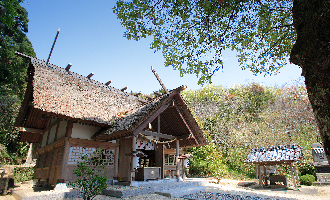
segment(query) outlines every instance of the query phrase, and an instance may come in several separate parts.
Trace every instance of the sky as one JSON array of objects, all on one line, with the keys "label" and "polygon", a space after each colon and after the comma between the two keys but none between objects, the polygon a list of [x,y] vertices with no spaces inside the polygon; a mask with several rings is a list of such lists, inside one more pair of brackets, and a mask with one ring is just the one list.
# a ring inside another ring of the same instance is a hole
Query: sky
[{"label": "sky", "polygon": [[[61,29],[49,62],[63,68],[72,63],[71,71],[86,76],[92,72],[94,72],[92,79],[104,83],[112,79],[111,86],[120,89],[128,86],[127,92],[141,92],[145,94],[149,94],[162,88],[151,70],[151,66],[153,66],[167,89],[173,89],[183,85],[187,85],[188,89],[199,89],[198,78],[194,75],[186,75],[181,78],[179,72],[170,67],[165,67],[163,58],[161,52],[155,52],[150,49],[151,37],[138,41],[128,40],[122,36],[125,30],[120,23],[112,9],[115,4],[115,0],[97,0],[93,1],[81,0],[58,0],[54,1],[40,0],[31,0],[20,4],[28,10],[29,26],[29,31],[26,35],[32,43],[33,47],[38,59],[47,60],[58,29]],[[296,79],[302,81],[301,72],[301,68],[292,64],[287,65],[280,69],[279,74],[265,77],[262,75],[255,76],[248,70],[243,70],[239,67],[235,52],[227,51],[223,54],[224,64],[224,70],[218,71],[212,79],[212,84],[229,87],[235,84],[247,84],[251,82],[259,83],[266,86],[281,86],[287,84],[294,83]]]}]

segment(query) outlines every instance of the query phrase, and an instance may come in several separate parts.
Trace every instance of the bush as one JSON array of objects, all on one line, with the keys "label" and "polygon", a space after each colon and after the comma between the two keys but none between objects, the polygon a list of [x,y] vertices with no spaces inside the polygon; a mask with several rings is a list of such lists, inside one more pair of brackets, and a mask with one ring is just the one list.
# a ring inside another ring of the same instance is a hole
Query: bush
[{"label": "bush", "polygon": [[34,171],[34,168],[32,167],[19,167],[15,168],[14,172],[15,182],[20,183],[27,181],[32,180]]},{"label": "bush", "polygon": [[303,162],[299,162],[298,167],[299,171],[302,177],[302,175],[304,175],[309,174],[314,176],[315,178],[316,174],[315,167],[309,162],[305,160],[301,161]]},{"label": "bush", "polygon": [[77,176],[77,180],[73,182],[70,181],[69,184],[78,189],[82,194],[84,200],[91,200],[97,195],[101,193],[107,187],[108,183],[106,175],[107,172],[104,172],[104,162],[102,158],[103,154],[103,149],[99,149],[94,152],[94,155],[90,156],[86,155],[81,156],[82,160],[83,161],[79,162],[73,173]]},{"label": "bush", "polygon": [[210,171],[207,165],[204,165],[200,164],[198,165],[190,165],[189,168],[189,175],[193,177],[205,177],[209,176],[211,172]]},{"label": "bush", "polygon": [[300,184],[302,185],[306,185],[311,186],[314,181],[315,181],[315,177],[313,175],[308,174],[300,176]]}]

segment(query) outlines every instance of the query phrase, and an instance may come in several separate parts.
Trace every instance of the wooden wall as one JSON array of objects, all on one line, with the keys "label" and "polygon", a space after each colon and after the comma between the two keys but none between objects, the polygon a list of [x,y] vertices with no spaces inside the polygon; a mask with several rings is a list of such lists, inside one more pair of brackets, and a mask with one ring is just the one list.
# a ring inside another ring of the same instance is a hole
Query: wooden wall
[{"label": "wooden wall", "polygon": [[128,138],[124,138],[120,139],[119,148],[119,154],[118,173],[118,180],[121,181],[131,181],[131,166],[132,158],[133,157],[125,155],[132,153],[132,137]]},{"label": "wooden wall", "polygon": [[40,148],[38,153],[39,153],[37,161],[35,168],[34,177],[34,179],[38,179],[45,180],[49,179],[49,183],[53,185],[57,183],[57,179],[58,179],[61,167],[62,160],[64,147],[64,137],[63,139],[56,142],[50,145],[46,146],[48,148]]},{"label": "wooden wall", "polygon": [[99,148],[115,150],[114,164],[105,167],[107,174],[108,179],[113,179],[113,177],[117,177],[118,157],[119,144],[107,142],[103,142],[76,138],[72,138],[73,125],[73,121],[61,121],[55,118],[49,121],[49,130],[43,134],[43,138],[40,144],[41,148],[38,149],[36,153],[37,161],[34,174],[34,179],[40,179],[44,181],[48,179],[50,184],[54,185],[58,182],[74,181],[76,178],[72,171],[76,168],[76,165],[69,165],[68,162],[71,147]]}]

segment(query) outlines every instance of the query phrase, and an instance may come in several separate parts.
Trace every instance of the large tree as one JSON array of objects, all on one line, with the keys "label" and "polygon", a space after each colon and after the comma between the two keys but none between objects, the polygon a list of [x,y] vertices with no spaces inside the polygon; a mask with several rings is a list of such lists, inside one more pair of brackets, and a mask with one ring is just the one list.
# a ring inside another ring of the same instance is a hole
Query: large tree
[{"label": "large tree", "polygon": [[329,67],[330,35],[330,2],[325,0],[266,0],[134,0],[130,1],[118,0],[113,10],[127,31],[123,35],[129,39],[139,40],[148,36],[153,36],[153,41],[150,48],[162,52],[165,59],[165,66],[170,66],[179,70],[181,75],[188,74],[196,74],[199,79],[199,84],[210,82],[213,74],[223,67],[222,54],[224,50],[229,49],[236,51],[239,63],[243,69],[248,68],[256,74],[276,74],[280,68],[286,64],[289,57],[291,62],[300,66],[305,77],[308,94],[318,125],[328,159],[330,158],[330,84],[329,79],[330,71]]},{"label": "large tree", "polygon": [[27,69],[29,65],[29,61],[20,57],[15,55],[15,50],[31,56],[35,56],[35,54],[31,43],[28,39],[25,34],[28,30],[28,21],[26,9],[20,6],[20,3],[24,0],[0,0],[1,12],[0,21],[1,25],[0,36],[0,114],[0,143],[7,147],[7,150],[11,155],[24,156],[25,149],[26,145],[18,142],[19,131],[13,126],[20,104],[23,99],[27,80]]}]

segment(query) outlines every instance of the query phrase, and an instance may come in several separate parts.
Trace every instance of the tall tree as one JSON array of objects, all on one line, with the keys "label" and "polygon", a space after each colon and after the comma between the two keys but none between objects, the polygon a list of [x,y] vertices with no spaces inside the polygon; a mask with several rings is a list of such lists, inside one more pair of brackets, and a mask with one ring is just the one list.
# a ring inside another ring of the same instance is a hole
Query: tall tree
[{"label": "tall tree", "polygon": [[228,49],[235,50],[240,64],[243,69],[248,68],[256,74],[276,74],[281,67],[285,65],[290,57],[291,62],[298,65],[303,69],[309,98],[317,121],[327,156],[330,160],[330,85],[329,79],[330,71],[329,67],[330,61],[329,57],[330,45],[330,3],[325,0],[226,0],[137,0],[129,1],[118,0],[113,10],[127,31],[123,35],[129,39],[139,40],[152,35],[154,39],[149,48],[162,52],[165,59],[165,66],[170,66],[179,70],[181,75],[188,74],[196,74],[199,79],[198,83],[211,82],[212,75],[223,67],[222,54],[223,50]]},{"label": "tall tree", "polygon": [[29,65],[29,62],[15,55],[15,50],[31,56],[35,56],[35,54],[31,43],[25,35],[28,31],[28,14],[25,8],[21,7],[20,4],[24,0],[0,0],[1,12],[2,14],[0,18],[1,25],[0,36],[0,109],[1,113],[0,118],[0,143],[4,144],[9,152],[17,155],[22,154],[21,150],[25,145],[18,142],[18,130],[13,126],[15,118],[24,95],[25,87],[26,89],[27,73],[27,69]]}]

